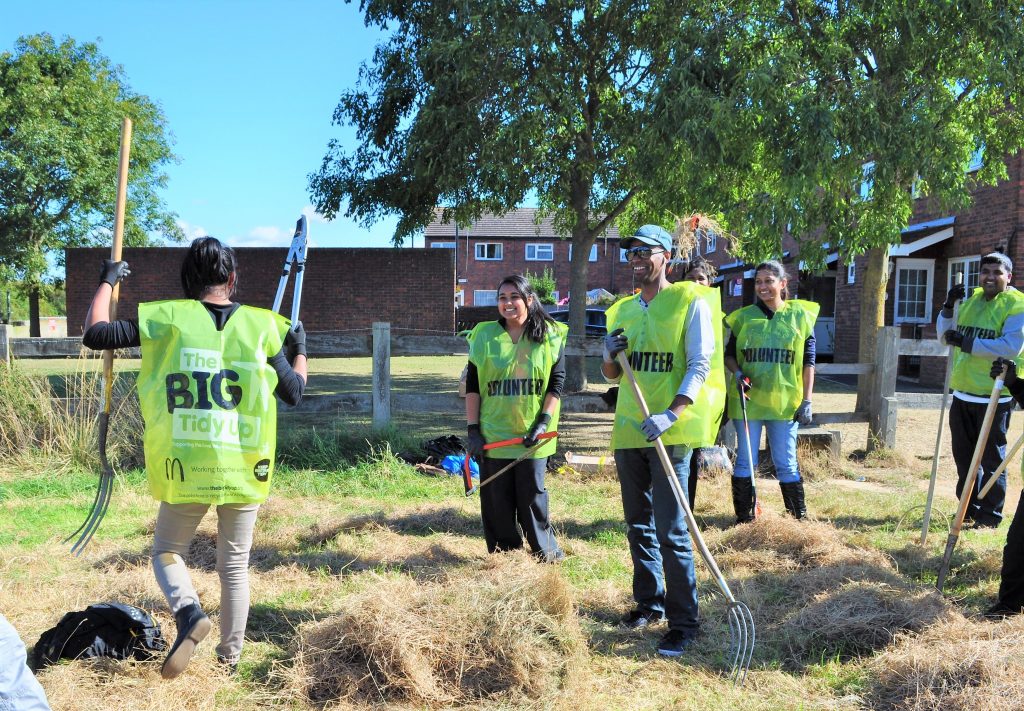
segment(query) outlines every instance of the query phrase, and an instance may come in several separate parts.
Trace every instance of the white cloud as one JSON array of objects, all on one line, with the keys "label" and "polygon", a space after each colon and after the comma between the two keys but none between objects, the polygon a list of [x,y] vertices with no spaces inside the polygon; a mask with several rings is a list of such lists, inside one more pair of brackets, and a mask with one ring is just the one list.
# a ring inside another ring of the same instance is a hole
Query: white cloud
[{"label": "white cloud", "polygon": [[277,226],[255,226],[245,236],[233,237],[230,242],[234,247],[287,247],[290,243],[293,232]]},{"label": "white cloud", "polygon": [[325,224],[329,221],[324,216],[317,212],[312,205],[307,205],[302,209],[301,213],[307,217],[307,222],[319,224]]},{"label": "white cloud", "polygon": [[203,227],[198,225],[194,225],[180,218],[176,220],[176,224],[181,228],[185,235],[186,241],[190,241],[200,237],[208,236],[208,231]]}]

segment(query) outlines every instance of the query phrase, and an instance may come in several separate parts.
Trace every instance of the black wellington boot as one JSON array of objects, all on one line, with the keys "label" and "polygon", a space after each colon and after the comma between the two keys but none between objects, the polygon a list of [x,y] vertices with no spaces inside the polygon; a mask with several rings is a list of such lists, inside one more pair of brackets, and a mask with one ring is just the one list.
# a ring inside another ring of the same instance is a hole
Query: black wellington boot
[{"label": "black wellington boot", "polygon": [[804,491],[802,480],[797,480],[799,481],[786,483],[780,482],[780,486],[785,506],[788,512],[793,515],[795,519],[802,519],[806,517],[806,509]]},{"label": "black wellington boot", "polygon": [[164,679],[173,679],[182,673],[190,660],[197,646],[210,632],[212,625],[211,621],[202,611],[198,604],[192,604],[182,608],[174,614],[177,626],[177,637],[164,662],[160,673]]},{"label": "black wellington boot", "polygon": [[754,506],[752,480],[748,477],[731,477],[733,505],[737,518],[736,524],[740,524],[754,521]]}]

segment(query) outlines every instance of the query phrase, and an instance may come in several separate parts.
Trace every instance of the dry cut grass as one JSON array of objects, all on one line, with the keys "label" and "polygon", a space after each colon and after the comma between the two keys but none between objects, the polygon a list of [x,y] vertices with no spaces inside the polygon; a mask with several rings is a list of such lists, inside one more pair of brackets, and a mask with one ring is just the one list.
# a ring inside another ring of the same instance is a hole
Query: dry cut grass
[{"label": "dry cut grass", "polygon": [[402,576],[384,577],[372,574],[364,590],[346,599],[338,615],[299,628],[293,667],[281,671],[290,677],[286,685],[301,697],[319,706],[344,702],[402,702],[431,706],[448,706],[485,698],[536,699],[556,690],[584,647],[570,587],[557,567],[536,564],[525,554],[509,554],[490,558],[429,583]]}]

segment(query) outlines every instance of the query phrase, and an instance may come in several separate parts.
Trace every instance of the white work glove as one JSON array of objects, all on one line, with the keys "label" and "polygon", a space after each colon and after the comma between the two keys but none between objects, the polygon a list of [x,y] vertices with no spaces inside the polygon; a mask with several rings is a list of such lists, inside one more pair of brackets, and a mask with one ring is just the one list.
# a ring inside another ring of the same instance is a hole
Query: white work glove
[{"label": "white work glove", "polygon": [[670,409],[667,409],[663,412],[654,414],[644,420],[641,426],[642,430],[647,437],[647,442],[652,442],[669,430],[674,423],[678,420],[678,416]]}]

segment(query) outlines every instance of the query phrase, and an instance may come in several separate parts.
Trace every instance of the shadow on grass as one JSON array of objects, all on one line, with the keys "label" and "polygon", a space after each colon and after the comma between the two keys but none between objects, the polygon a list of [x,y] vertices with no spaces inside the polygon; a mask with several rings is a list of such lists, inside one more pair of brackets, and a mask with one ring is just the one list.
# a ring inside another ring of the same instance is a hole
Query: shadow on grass
[{"label": "shadow on grass", "polygon": [[343,533],[367,531],[377,528],[385,528],[397,533],[419,536],[428,536],[437,533],[445,533],[473,537],[483,536],[482,524],[479,517],[456,507],[442,507],[440,508],[426,508],[418,511],[390,514],[383,511],[351,517],[337,526],[327,527],[313,526],[309,534],[300,538],[300,542],[305,545],[323,545]]}]

